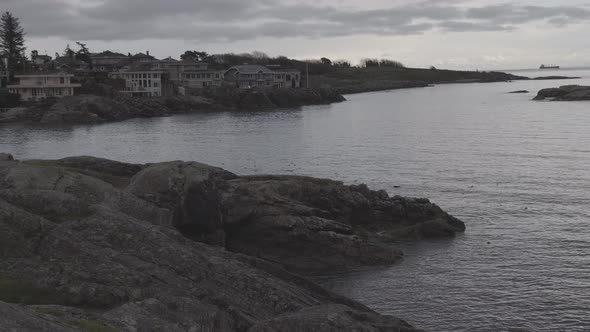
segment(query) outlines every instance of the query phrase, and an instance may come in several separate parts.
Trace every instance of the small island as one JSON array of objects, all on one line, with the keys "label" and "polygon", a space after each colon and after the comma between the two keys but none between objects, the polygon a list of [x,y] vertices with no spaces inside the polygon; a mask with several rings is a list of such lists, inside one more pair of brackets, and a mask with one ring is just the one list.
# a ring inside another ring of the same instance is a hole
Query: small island
[{"label": "small island", "polygon": [[549,88],[540,90],[534,100],[540,101],[544,100],[559,101],[585,101],[590,100],[590,86],[570,85],[566,85],[556,88]]}]

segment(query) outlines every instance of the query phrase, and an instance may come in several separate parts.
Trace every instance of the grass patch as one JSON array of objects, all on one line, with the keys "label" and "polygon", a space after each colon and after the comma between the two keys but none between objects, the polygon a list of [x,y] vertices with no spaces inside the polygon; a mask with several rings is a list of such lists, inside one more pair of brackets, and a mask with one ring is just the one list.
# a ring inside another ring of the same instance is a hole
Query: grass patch
[{"label": "grass patch", "polygon": [[98,179],[110,184],[117,188],[122,189],[126,187],[130,182],[130,177],[124,177],[101,172],[88,169],[71,167],[62,164],[58,161],[36,160],[25,161],[26,164],[35,166],[50,167],[55,167],[60,168],[67,171],[84,175]]},{"label": "grass patch", "polygon": [[79,320],[73,323],[76,327],[81,329],[86,332],[120,332],[120,330],[111,327],[99,321],[95,320]]},{"label": "grass patch", "polygon": [[35,307],[37,308],[33,308],[33,310],[39,313],[50,315],[56,317],[64,317],[68,315],[66,312],[54,308],[48,307]]},{"label": "grass patch", "polygon": [[61,322],[71,326],[72,327],[80,330],[86,332],[120,332],[120,330],[113,328],[98,320],[86,319],[82,317],[72,317],[72,314],[68,312],[57,309],[59,308],[49,307],[37,307],[32,309],[39,313],[49,315],[57,318]]},{"label": "grass patch", "polygon": [[16,280],[0,276],[0,301],[16,304],[33,305],[61,304],[62,297],[55,291],[39,288],[32,285],[32,284],[25,281]]}]

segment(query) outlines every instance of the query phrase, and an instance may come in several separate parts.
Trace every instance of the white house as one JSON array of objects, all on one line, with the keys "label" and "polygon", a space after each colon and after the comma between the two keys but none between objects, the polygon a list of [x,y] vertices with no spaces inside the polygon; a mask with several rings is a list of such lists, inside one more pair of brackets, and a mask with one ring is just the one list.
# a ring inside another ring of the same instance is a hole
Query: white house
[{"label": "white house", "polygon": [[117,72],[111,72],[109,75],[111,78],[125,80],[125,89],[120,91],[120,93],[127,94],[136,97],[157,97],[165,95],[164,85],[166,76],[165,71],[155,68],[151,63],[140,63],[125,67],[121,70]]},{"label": "white house", "polygon": [[37,73],[32,73],[19,75],[15,75],[15,81],[7,86],[10,93],[19,94],[22,101],[33,101],[50,97],[56,97],[58,98],[75,95],[75,88],[80,88],[81,84],[74,83],[70,82],[73,75],[61,72],[39,72]]}]

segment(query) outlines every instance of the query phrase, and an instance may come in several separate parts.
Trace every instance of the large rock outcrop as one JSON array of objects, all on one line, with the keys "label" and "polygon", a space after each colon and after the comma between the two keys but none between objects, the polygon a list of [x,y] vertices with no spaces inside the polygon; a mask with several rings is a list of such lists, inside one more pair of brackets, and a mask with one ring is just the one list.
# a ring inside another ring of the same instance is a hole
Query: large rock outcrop
[{"label": "large rock outcrop", "polygon": [[426,200],[390,197],[384,192],[374,192],[363,186],[346,186],[335,181],[289,176],[241,177],[221,169],[193,162],[174,162],[143,165],[130,164],[90,157],[75,157],[52,161],[43,160],[17,161],[5,153],[0,160],[0,314],[0,325],[23,331],[69,331],[73,330],[130,331],[417,331],[408,324],[393,317],[379,315],[360,304],[329,292],[293,273],[348,269],[394,262],[401,254],[388,243],[399,236],[412,238],[450,236],[465,229],[463,224]]},{"label": "large rock outcrop", "polygon": [[540,90],[534,100],[547,100],[545,99],[556,101],[579,101],[590,100],[590,86],[571,85],[567,85],[556,88],[549,88]]}]

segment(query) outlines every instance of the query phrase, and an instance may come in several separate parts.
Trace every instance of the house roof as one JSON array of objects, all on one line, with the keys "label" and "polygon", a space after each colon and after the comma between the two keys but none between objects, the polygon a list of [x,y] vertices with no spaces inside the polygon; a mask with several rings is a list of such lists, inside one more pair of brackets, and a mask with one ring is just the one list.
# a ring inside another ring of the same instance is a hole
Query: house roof
[{"label": "house roof", "polygon": [[266,73],[272,73],[272,71],[266,67],[265,66],[257,65],[237,65],[239,66],[234,66],[229,69],[228,71],[234,69],[241,73],[257,73],[261,72]]},{"label": "house roof", "polygon": [[154,57],[143,53],[139,53],[134,55],[131,57],[135,59],[141,58],[144,58],[155,59]]},{"label": "house roof", "polygon": [[108,50],[100,53],[97,53],[91,54],[91,57],[126,57],[128,56],[120,53],[114,52]]},{"label": "house roof", "polygon": [[178,60],[171,58],[173,57],[170,57],[166,58],[158,61],[161,62],[168,62],[176,63],[180,62]]}]

